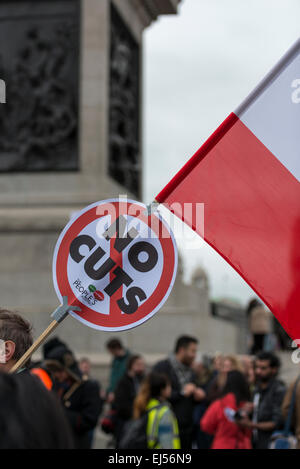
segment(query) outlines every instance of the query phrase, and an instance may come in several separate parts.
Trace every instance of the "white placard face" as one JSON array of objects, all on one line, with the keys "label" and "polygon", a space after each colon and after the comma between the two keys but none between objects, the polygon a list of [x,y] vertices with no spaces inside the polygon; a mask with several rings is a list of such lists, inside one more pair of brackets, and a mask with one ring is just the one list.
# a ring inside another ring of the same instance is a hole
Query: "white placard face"
[{"label": "white placard face", "polygon": [[53,278],[56,291],[60,300],[67,295],[69,304],[80,307],[82,312],[70,313],[86,325],[102,330],[124,330],[137,326],[152,317],[161,307],[168,297],[173,285],[177,268],[177,251],[173,236],[169,228],[158,214],[145,215],[146,206],[138,202],[118,199],[112,199],[91,205],[75,215],[60,236],[55,249],[53,264]]}]

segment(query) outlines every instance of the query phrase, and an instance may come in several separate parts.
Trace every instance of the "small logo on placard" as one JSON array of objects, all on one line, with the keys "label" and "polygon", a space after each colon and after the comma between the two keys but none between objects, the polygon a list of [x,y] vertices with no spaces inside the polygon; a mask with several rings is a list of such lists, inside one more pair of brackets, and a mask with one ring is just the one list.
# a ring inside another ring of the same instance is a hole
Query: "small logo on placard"
[{"label": "small logo on placard", "polygon": [[101,291],[97,291],[96,287],[94,285],[90,285],[88,288],[91,293],[93,293],[95,298],[99,301],[103,301],[104,299],[104,295]]}]

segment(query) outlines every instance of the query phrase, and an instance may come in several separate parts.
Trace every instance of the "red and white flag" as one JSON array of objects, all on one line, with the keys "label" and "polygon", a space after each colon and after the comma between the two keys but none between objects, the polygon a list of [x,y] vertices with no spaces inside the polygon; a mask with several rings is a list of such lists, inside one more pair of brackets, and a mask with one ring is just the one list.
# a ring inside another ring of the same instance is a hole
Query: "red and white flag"
[{"label": "red and white flag", "polygon": [[[178,203],[204,203],[205,223],[204,239],[240,274],[270,309],[291,337],[300,340],[300,38],[296,43],[235,112],[230,115],[162,191],[156,198],[158,202],[167,204],[179,216]],[[192,218],[185,216],[184,221],[197,230]]]}]

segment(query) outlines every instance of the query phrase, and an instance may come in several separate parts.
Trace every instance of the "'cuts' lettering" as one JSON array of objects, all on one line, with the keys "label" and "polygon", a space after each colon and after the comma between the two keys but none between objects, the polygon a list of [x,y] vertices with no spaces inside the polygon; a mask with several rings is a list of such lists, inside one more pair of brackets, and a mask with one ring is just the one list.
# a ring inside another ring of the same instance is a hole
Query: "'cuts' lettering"
[{"label": "'cuts' lettering", "polygon": [[[76,263],[80,263],[85,259],[84,266],[84,270],[88,277],[94,281],[98,281],[102,279],[111,272],[113,277],[109,284],[104,289],[105,293],[111,297],[120,289],[123,285],[127,287],[133,283],[133,279],[126,273],[122,267],[116,266],[116,262],[110,257],[104,261],[99,267],[94,267],[105,257],[106,251],[99,246],[95,249],[97,244],[93,237],[86,235],[80,235],[73,240],[70,246],[70,256]],[[133,268],[139,272],[146,273],[151,271],[156,265],[158,261],[158,253],[155,247],[147,241],[138,241],[130,247],[128,254],[128,259]],[[109,242],[116,233],[114,248],[117,252],[122,253],[138,235],[136,228],[131,228],[125,237],[125,231],[127,222],[124,216],[120,216],[103,234],[104,238]],[[121,310],[127,314],[132,314],[136,312],[141,302],[145,300],[147,296],[143,289],[137,286],[134,286],[126,290],[125,298],[120,298],[117,303]],[[84,250],[82,247],[88,248],[87,254],[83,254]]]}]

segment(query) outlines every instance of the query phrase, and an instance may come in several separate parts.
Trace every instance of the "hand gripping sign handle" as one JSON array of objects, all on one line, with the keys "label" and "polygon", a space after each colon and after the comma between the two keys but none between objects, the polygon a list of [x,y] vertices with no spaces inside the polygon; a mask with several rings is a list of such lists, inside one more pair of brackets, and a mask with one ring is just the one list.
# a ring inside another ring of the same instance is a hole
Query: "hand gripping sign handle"
[{"label": "hand gripping sign handle", "polygon": [[37,339],[21,358],[17,361],[10,371],[10,373],[14,373],[24,366],[24,364],[28,361],[31,356],[40,346],[47,338],[51,333],[68,315],[69,311],[80,311],[80,308],[76,306],[68,306],[68,299],[65,295],[63,298],[63,304],[58,307],[51,315],[53,320],[47,328]]}]

